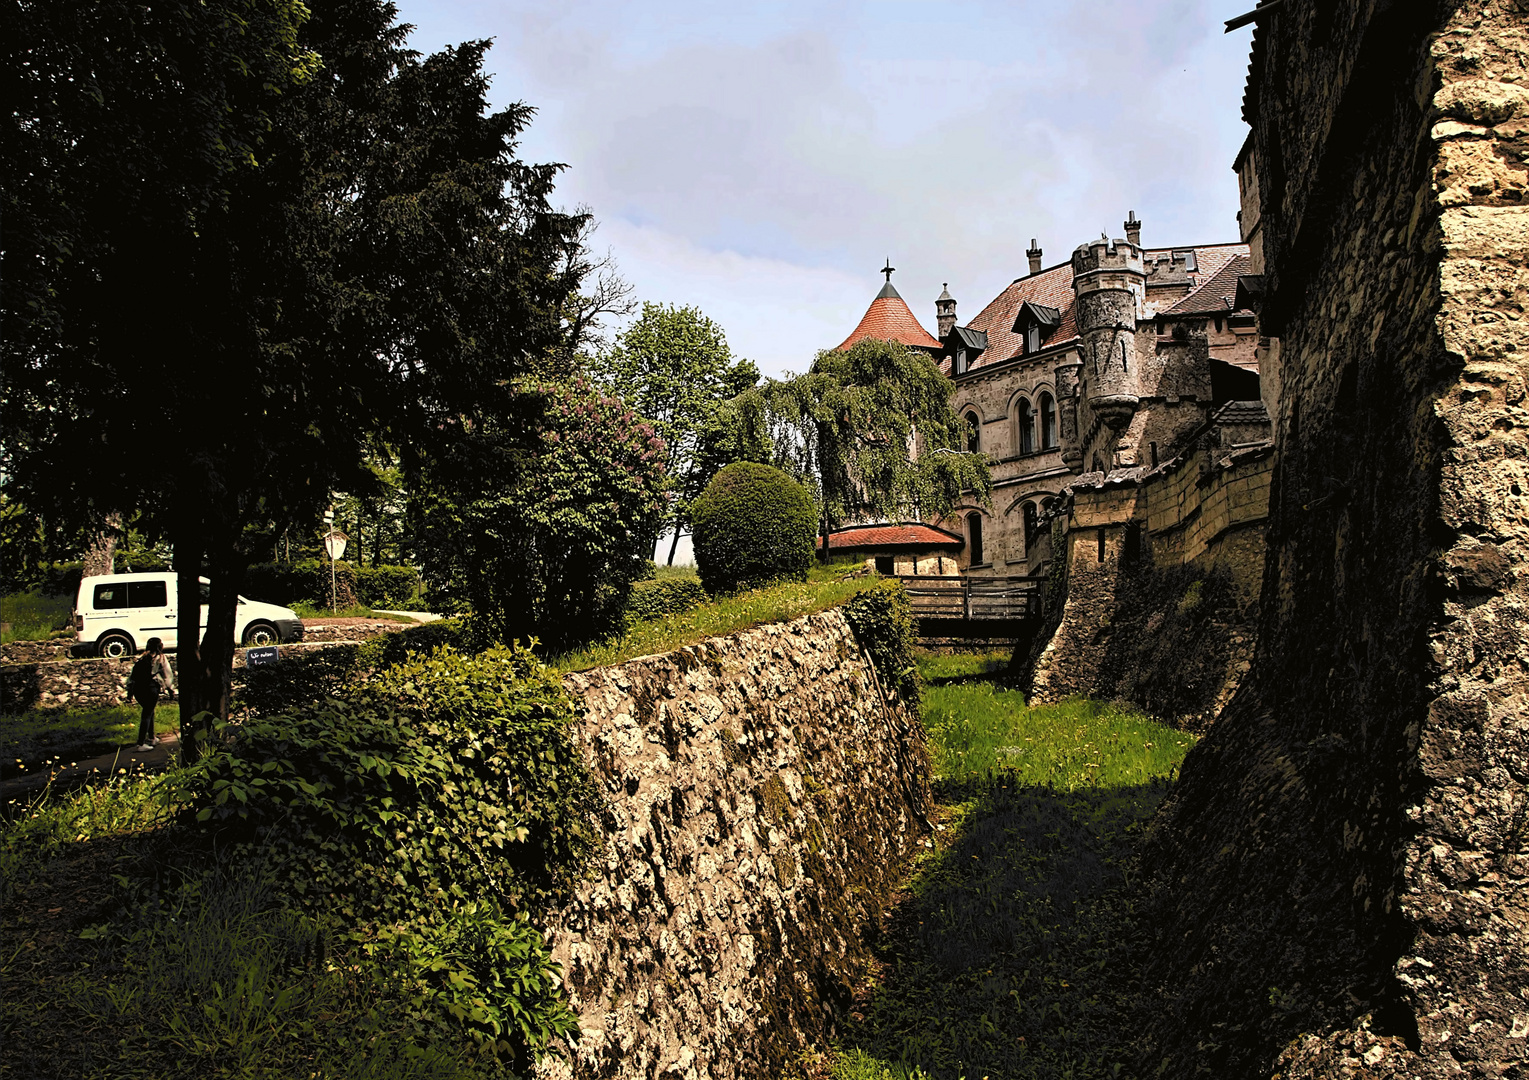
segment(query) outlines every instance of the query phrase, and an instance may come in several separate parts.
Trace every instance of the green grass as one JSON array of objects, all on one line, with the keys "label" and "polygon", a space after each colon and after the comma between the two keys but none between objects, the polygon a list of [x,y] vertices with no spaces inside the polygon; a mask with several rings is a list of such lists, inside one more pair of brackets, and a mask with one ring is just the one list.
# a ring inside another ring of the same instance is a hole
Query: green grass
[{"label": "green grass", "polygon": [[987,681],[927,687],[924,715],[933,748],[935,780],[954,787],[995,777],[1014,783],[1068,791],[1084,788],[1114,788],[1145,783],[1171,774],[1195,740],[1192,735],[1169,728],[1129,707],[1084,700],[1067,701],[1056,705],[1028,708],[1020,692],[1002,689]]},{"label": "green grass", "polygon": [[0,623],[9,624],[0,634],[0,644],[26,640],[47,640],[54,636],[55,629],[67,623],[73,604],[71,596],[46,596],[37,590],[0,596]]},{"label": "green grass", "polygon": [[361,955],[334,945],[314,922],[285,909],[254,869],[222,864],[170,824],[176,774],[121,778],[59,796],[47,791],[0,832],[0,899],[8,915],[0,925],[0,1032],[0,1071],[8,1075],[201,1080],[205,1077],[323,1077],[330,1080],[488,1080],[446,1040],[420,1041],[404,1029],[410,1006],[406,987]]},{"label": "green grass", "polygon": [[636,624],[620,637],[549,659],[549,664],[560,671],[579,671],[623,662],[636,657],[664,653],[701,640],[768,623],[785,621],[836,606],[875,583],[873,575],[847,579],[844,573],[863,564],[857,563],[814,564],[806,582],[784,582],[712,601],[684,614]]},{"label": "green grass", "polygon": [[935,849],[918,862],[908,882],[909,897],[893,914],[880,950],[881,977],[869,985],[826,1066],[834,1080],[958,1080],[962,1077],[1098,1080],[1128,1075],[1144,1051],[1135,1041],[1151,1002],[1139,976],[1141,943],[1132,873],[1136,846],[1193,738],[1123,706],[1079,700],[1029,709],[1020,695],[984,681],[955,683],[984,662],[980,657],[925,656],[918,663],[926,682],[925,717],[933,754],[938,807]]},{"label": "green grass", "polygon": [[305,601],[296,601],[291,606],[291,610],[301,618],[367,618],[405,623],[413,623],[419,621],[406,616],[381,613],[367,606],[358,604],[344,609],[333,609],[317,606]]},{"label": "green grass", "polygon": [[[30,769],[57,760],[65,764],[114,751],[136,742],[141,711],[134,704],[110,707],[62,712],[36,711],[0,717],[0,758],[5,776],[14,776],[18,761]],[[155,721],[156,733],[175,731],[179,726],[179,704],[161,704],[156,708]]]},{"label": "green grass", "polygon": [[916,658],[921,677],[927,686],[936,686],[952,682],[996,675],[1008,667],[1012,654],[1012,648],[979,652],[939,653],[922,652]]},{"label": "green grass", "polygon": [[658,565],[655,570],[655,580],[694,580],[699,581],[698,569],[693,565],[672,566]]}]

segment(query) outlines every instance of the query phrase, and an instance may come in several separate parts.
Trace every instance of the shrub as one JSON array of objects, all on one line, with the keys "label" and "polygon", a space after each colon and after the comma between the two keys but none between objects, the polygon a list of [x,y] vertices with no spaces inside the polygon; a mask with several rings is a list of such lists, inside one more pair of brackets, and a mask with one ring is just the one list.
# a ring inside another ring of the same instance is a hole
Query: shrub
[{"label": "shrub", "polygon": [[247,669],[239,700],[259,717],[296,710],[337,697],[360,684],[367,674],[405,661],[412,654],[427,654],[443,645],[466,655],[480,653],[490,646],[479,622],[466,615],[410,627],[402,631],[382,634],[358,645],[342,644],[287,656],[277,663]]},{"label": "shrub", "polygon": [[526,918],[564,900],[597,850],[600,796],[570,735],[576,712],[558,677],[523,647],[466,657],[446,647],[393,667],[341,698],[244,724],[234,739],[176,777],[176,802],[239,863],[258,865],[288,903],[325,923],[348,928],[350,937],[417,990],[411,1004],[417,1024],[464,1026],[483,1050],[521,1065],[576,1028],[543,940]]},{"label": "shrub", "polygon": [[914,656],[917,640],[917,631],[910,600],[901,582],[893,580],[884,580],[850,598],[844,605],[845,615],[884,683],[895,690],[908,709],[916,713],[922,703],[922,687]]},{"label": "shrub", "polygon": [[436,464],[437,473],[417,494],[418,541],[432,587],[468,600],[475,615],[491,624],[499,640],[538,638],[557,651],[620,632],[632,583],[643,575],[665,501],[664,447],[651,428],[621,402],[583,383],[533,382],[522,384],[520,407],[537,421],[529,456],[520,431],[482,432],[470,449],[459,450],[464,460]]},{"label": "shrub", "polygon": [[661,580],[642,581],[635,585],[627,608],[627,622],[632,623],[685,613],[692,610],[710,599],[698,581],[686,578],[670,578]]},{"label": "shrub", "polygon": [[817,517],[813,501],[804,487],[776,468],[753,462],[738,462],[721,469],[691,507],[694,549],[702,584],[709,593],[731,592],[785,578],[804,580],[812,561]]},{"label": "shrub", "polygon": [[447,648],[387,669],[356,691],[282,715],[255,719],[242,725],[232,743],[181,774],[187,811],[231,841],[273,854],[272,869],[299,903],[319,914],[334,909],[346,918],[396,920],[426,915],[453,898],[497,897],[509,905],[540,909],[570,888],[596,842],[591,817],[599,798],[569,733],[575,711],[557,676],[522,647],[467,657]]}]

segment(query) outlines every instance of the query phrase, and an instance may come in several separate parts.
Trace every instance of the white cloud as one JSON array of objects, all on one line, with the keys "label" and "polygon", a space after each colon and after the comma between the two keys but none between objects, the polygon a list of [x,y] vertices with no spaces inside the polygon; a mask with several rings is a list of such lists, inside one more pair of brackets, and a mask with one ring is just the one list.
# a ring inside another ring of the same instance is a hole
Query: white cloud
[{"label": "white cloud", "polygon": [[1091,5],[922,3],[720,5],[698,2],[638,5],[572,0],[555,8],[519,3],[403,0],[402,17],[421,24],[415,47],[497,34],[489,59],[499,100],[524,99],[542,109],[523,146],[527,157],[570,164],[559,189],[567,202],[590,204],[623,271],[644,299],[697,305],[726,329],[736,350],[771,372],[803,367],[816,349],[836,344],[852,329],[881,282],[874,271],[888,255],[901,270],[894,280],[919,319],[932,329],[932,300],[946,280],[968,318],[1025,268],[1024,248],[1036,236],[1052,264],[1101,230],[1117,236],[1128,208],[1144,218],[1147,243],[1205,242],[1235,238],[1235,182],[1229,167],[1243,133],[1238,116],[1247,33],[1222,38],[1216,19],[1240,13],[1249,0],[1096,0]]}]

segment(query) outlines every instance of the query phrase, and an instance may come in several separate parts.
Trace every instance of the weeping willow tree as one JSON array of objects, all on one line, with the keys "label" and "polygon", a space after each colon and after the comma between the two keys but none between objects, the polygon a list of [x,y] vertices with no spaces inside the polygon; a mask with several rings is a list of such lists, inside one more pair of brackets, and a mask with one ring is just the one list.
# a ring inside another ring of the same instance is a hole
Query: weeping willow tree
[{"label": "weeping willow tree", "polygon": [[866,339],[844,351],[822,350],[807,373],[782,380],[768,380],[731,401],[720,416],[713,442],[715,459],[764,461],[788,472],[812,488],[818,502],[822,536],[856,520],[923,520],[948,513],[967,493],[989,505],[992,487],[986,456],[966,451],[967,427],[950,406],[951,385],[926,354],[894,342]]}]

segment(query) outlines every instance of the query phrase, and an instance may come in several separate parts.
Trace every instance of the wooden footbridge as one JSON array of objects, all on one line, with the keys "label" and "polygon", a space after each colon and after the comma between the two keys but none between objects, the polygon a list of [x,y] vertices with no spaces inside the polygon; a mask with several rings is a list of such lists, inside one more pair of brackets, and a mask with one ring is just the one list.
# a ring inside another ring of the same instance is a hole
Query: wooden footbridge
[{"label": "wooden footbridge", "polygon": [[910,598],[921,637],[1014,638],[1026,635],[1039,624],[1044,612],[1045,577],[1040,576],[970,577],[943,577],[898,575]]}]

